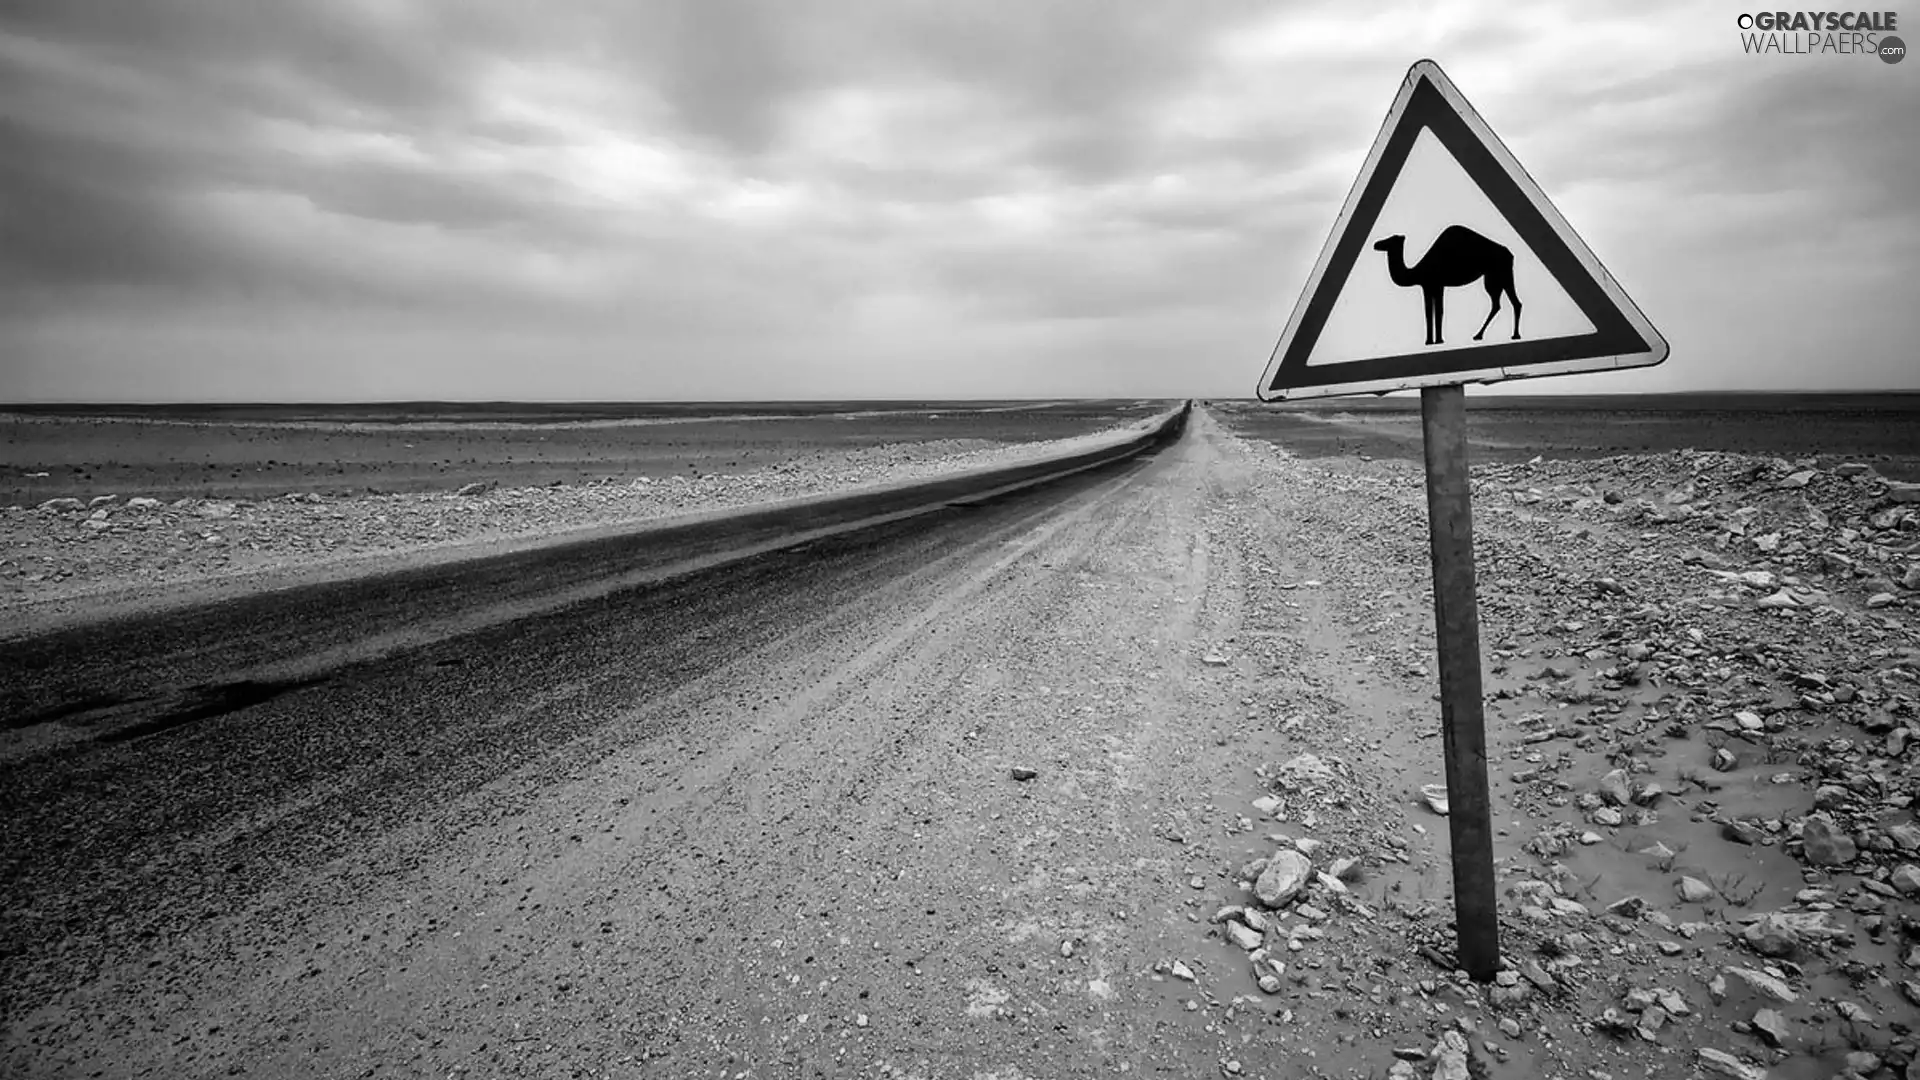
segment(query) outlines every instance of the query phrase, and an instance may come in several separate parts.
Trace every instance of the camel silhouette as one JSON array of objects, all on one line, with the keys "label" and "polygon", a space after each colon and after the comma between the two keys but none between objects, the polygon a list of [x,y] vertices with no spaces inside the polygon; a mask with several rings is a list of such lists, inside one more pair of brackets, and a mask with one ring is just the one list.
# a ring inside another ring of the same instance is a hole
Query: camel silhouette
[{"label": "camel silhouette", "polygon": [[1423,294],[1427,345],[1442,344],[1444,293],[1446,287],[1466,285],[1483,278],[1492,306],[1474,340],[1480,340],[1500,308],[1500,294],[1504,291],[1512,302],[1514,321],[1513,339],[1520,339],[1521,303],[1514,288],[1513,255],[1509,249],[1465,227],[1457,225],[1444,228],[1418,264],[1408,268],[1404,258],[1405,235],[1389,236],[1373,244],[1374,249],[1386,252],[1390,279],[1399,287],[1420,286]]}]

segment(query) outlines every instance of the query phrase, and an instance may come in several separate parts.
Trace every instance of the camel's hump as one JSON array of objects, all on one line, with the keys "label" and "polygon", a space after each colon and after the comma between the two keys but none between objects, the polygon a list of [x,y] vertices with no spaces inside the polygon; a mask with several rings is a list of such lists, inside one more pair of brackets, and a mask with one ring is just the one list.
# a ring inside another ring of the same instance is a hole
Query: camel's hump
[{"label": "camel's hump", "polygon": [[1478,242],[1500,247],[1505,247],[1466,226],[1460,225],[1452,225],[1444,229],[1436,238],[1436,242],[1443,241],[1464,242]]}]

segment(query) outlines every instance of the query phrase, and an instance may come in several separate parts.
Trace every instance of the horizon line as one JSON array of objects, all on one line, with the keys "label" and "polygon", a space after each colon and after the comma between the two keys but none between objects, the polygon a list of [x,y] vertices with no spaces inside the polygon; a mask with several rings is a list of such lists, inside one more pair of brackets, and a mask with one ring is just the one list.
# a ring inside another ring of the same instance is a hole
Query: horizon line
[{"label": "horizon line", "polygon": [[[511,398],[465,399],[415,398],[395,399],[71,400],[0,401],[0,410],[75,407],[299,407],[502,406],[525,405],[566,406],[697,405],[905,404],[1024,403],[1195,400],[1260,402],[1256,395],[1178,394],[1154,395],[1074,396],[1052,395],[991,397],[979,396],[946,398],[880,397],[704,398]],[[1920,387],[1859,389],[1714,389],[1507,394],[1511,398],[1668,398],[1710,396],[1745,396],[1750,397],[1920,395]],[[1375,400],[1411,391],[1348,395]]]}]

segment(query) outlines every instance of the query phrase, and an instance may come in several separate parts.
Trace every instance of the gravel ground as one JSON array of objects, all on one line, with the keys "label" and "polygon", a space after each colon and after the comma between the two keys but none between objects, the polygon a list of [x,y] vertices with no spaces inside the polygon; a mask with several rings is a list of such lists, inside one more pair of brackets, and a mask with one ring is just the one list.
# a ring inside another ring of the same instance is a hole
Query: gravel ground
[{"label": "gravel ground", "polygon": [[475,636],[137,742],[69,745],[0,776],[14,833],[1,917],[8,1075],[1046,1077],[1117,1075],[1586,1080],[1604,1076],[1920,1078],[1920,820],[1920,510],[1908,488],[1863,471],[1717,453],[1485,465],[1474,478],[1503,969],[1487,987],[1455,973],[1433,661],[1423,491],[1417,466],[1349,457],[1309,459],[1233,433],[1201,410],[1184,440],[1141,467],[862,539],[838,541]]},{"label": "gravel ground", "polygon": [[[1412,1008],[1429,1023],[1399,1058],[1372,1056],[1387,1075],[1452,1075],[1462,1047],[1477,1075],[1917,1076],[1912,1010],[1920,1003],[1920,830],[1913,815],[1920,765],[1910,744],[1920,725],[1920,512],[1913,488],[1857,467],[1696,452],[1482,466],[1474,470],[1477,554],[1505,972],[1486,990],[1447,976],[1452,948],[1443,822],[1422,791],[1445,782],[1431,699],[1434,665],[1421,473],[1413,463],[1333,457],[1310,462],[1267,445],[1265,479],[1234,528],[1251,559],[1265,560],[1248,602],[1270,620],[1232,659],[1270,673],[1320,669],[1328,698],[1317,710],[1281,721],[1312,733],[1316,713],[1338,717],[1341,740],[1315,740],[1324,754],[1352,762],[1356,779],[1334,789],[1388,792],[1423,837],[1381,837],[1342,814],[1330,850],[1358,852],[1374,916],[1358,927],[1361,977],[1330,987],[1381,1038],[1407,1015],[1407,966],[1425,967]],[[1280,815],[1300,799],[1275,772]],[[1463,1039],[1453,1048],[1436,1039],[1450,1026]]]},{"label": "gravel ground", "polygon": [[802,461],[733,475],[672,476],[613,482],[509,488],[482,484],[452,492],[334,496],[298,492],[265,500],[181,499],[163,503],[131,493],[0,510],[0,620],[28,620],[72,613],[79,601],[110,603],[161,587],[175,591],[209,582],[333,566],[345,574],[374,557],[417,554],[493,542],[535,541],[572,531],[912,480],[957,470],[986,467],[1078,446],[1096,435],[1012,445],[978,440],[940,440],[815,453]]}]

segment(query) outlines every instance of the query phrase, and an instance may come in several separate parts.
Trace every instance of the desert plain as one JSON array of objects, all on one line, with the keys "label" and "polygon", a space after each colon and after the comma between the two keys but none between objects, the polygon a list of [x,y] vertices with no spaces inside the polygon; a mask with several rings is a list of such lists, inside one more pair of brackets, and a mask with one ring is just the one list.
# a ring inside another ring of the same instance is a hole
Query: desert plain
[{"label": "desert plain", "polygon": [[0,745],[0,802],[13,831],[0,878],[2,1072],[26,1076],[1054,1076],[1895,1078],[1920,1073],[1920,398],[1827,396],[1476,401],[1469,427],[1503,965],[1488,985],[1456,972],[1418,418],[1406,401],[1199,402],[1181,438],[1139,458],[1040,488],[748,558],[390,653],[159,726],[141,726],[142,686],[171,692],[169,661],[95,672],[87,636],[157,593],[232,605],[231,629],[163,648],[211,655],[285,616],[247,593],[321,561],[348,575],[371,561],[919,477],[1040,451],[1166,410],[1171,402],[822,405],[795,419],[772,407],[420,416],[10,414],[5,421],[5,664],[13,706]]}]

